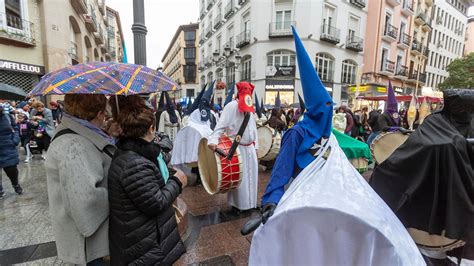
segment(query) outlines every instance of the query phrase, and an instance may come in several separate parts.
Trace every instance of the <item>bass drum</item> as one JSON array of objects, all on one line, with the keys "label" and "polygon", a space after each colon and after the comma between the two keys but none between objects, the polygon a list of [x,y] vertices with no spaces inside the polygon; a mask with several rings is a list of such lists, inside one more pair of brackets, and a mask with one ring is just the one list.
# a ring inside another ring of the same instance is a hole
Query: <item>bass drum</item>
[{"label": "bass drum", "polygon": [[372,158],[379,164],[380,164],[392,155],[393,152],[397,149],[408,139],[409,135],[401,133],[397,131],[393,132],[382,133],[375,138],[370,147]]},{"label": "bass drum", "polygon": [[281,134],[275,130],[267,126],[263,126],[258,128],[258,151],[257,156],[259,160],[265,161],[269,161],[274,160],[277,156],[280,150],[281,140]]},{"label": "bass drum", "polygon": [[[198,167],[202,183],[206,191],[211,195],[228,192],[238,188],[241,182],[243,173],[242,172],[242,161],[239,149],[236,150],[231,160],[226,160],[228,159],[219,155],[208,148],[208,140],[204,138],[199,142],[198,155]],[[233,141],[227,136],[222,136],[219,140],[217,147],[219,149],[226,153],[228,153]]]}]

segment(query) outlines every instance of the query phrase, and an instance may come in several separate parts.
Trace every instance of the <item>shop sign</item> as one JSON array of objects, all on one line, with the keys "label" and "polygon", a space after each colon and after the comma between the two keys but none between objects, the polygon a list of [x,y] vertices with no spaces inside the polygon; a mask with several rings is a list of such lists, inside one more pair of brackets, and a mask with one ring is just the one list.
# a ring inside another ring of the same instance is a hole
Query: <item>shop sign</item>
[{"label": "shop sign", "polygon": [[272,66],[267,66],[266,71],[266,76],[269,77],[275,77],[273,78],[282,77],[295,77],[295,66],[276,66],[278,67]]},{"label": "shop sign", "polygon": [[0,69],[8,70],[13,71],[27,73],[40,75],[44,74],[44,67],[42,66],[33,65],[24,63],[10,61],[4,60],[0,60]]},{"label": "shop sign", "polygon": [[294,79],[266,79],[265,89],[268,90],[294,90]]}]

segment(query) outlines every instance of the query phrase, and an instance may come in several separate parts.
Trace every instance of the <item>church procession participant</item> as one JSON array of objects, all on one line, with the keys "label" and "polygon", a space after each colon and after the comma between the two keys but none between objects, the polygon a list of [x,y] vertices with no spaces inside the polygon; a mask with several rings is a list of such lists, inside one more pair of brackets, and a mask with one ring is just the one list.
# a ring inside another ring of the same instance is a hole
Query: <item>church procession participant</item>
[{"label": "church procession participant", "polygon": [[[256,121],[252,114],[254,111],[252,97],[254,87],[251,83],[245,82],[240,82],[236,84],[238,92],[238,97],[225,106],[220,119],[214,131],[208,138],[208,145],[211,150],[215,151],[220,137],[224,134],[231,138],[236,138],[234,141],[238,142],[238,148],[242,157],[243,164],[241,168],[243,172],[242,180],[239,188],[228,193],[228,204],[232,206],[239,211],[252,209],[257,207],[258,164],[256,149],[258,150]],[[243,123],[246,127],[244,132],[241,136],[237,136]],[[244,124],[247,119],[247,125]]]},{"label": "church procession participant", "polygon": [[174,102],[171,99],[167,91],[163,91],[161,95],[164,95],[165,104],[165,108],[160,116],[160,120],[158,126],[158,132],[162,132],[166,135],[174,142],[176,135],[181,127],[181,117],[178,111],[176,110]]},{"label": "church procession participant", "polygon": [[[254,233],[251,246],[249,264],[254,265],[385,265],[424,265],[423,260],[409,234],[387,205],[380,199],[363,178],[350,164],[331,132],[331,125],[333,102],[316,73],[299,37],[293,28],[298,63],[307,111],[303,119],[288,131],[284,136],[282,147],[262,201],[263,208],[262,215],[257,219],[266,223]],[[243,227],[243,233],[248,233],[253,221]],[[287,190],[283,189],[293,176],[295,178]]]},{"label": "church procession participant", "polygon": [[451,263],[447,256],[447,251],[457,248],[459,257],[470,254],[470,259],[474,259],[472,248],[474,241],[474,174],[474,154],[473,145],[466,138],[474,138],[473,114],[474,110],[474,91],[458,89],[443,90],[444,98],[444,106],[443,110],[430,115],[390,157],[375,169],[371,179],[371,184],[374,189],[387,203],[411,233],[428,263],[443,265],[447,265]]}]

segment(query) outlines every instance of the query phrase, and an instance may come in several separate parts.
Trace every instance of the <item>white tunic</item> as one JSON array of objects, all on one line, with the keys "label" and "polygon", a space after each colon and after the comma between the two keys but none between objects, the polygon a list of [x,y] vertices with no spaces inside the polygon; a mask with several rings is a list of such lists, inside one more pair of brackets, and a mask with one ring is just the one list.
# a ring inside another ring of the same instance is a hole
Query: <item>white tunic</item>
[{"label": "white tunic", "polygon": [[[257,206],[258,165],[256,150],[258,146],[257,130],[255,118],[251,115],[248,125],[243,135],[238,149],[242,157],[243,163],[241,167],[243,174],[241,183],[238,189],[228,193],[228,203],[233,206],[241,210],[246,210],[258,207]],[[209,137],[209,144],[218,144],[218,141],[221,135],[225,134],[232,138],[236,136],[244,119],[244,114],[238,110],[238,102],[235,100],[226,105],[213,133]],[[255,143],[255,145],[243,146],[251,143]]]},{"label": "white tunic", "polygon": [[181,119],[178,111],[176,110],[175,109],[175,113],[178,119],[178,123],[171,123],[170,118],[170,117],[167,111],[163,111],[160,116],[160,119],[158,131],[162,132],[170,137],[171,141],[174,141],[177,133],[181,127]]},{"label": "white tunic", "polygon": [[402,224],[391,210],[350,163],[340,148],[335,138],[332,134],[329,143],[331,150],[327,162],[321,157],[324,152],[302,171],[294,180],[283,196],[272,217],[257,229],[252,240],[249,263],[251,265],[425,265],[424,261],[414,242]]}]

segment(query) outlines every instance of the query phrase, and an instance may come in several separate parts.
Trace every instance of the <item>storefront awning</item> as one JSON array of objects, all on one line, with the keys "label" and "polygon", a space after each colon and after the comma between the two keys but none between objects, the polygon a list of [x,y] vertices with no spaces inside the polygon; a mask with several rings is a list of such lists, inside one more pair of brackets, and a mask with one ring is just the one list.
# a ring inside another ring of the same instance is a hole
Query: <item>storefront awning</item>
[{"label": "storefront awning", "polygon": [[[358,99],[372,101],[386,101],[387,99],[387,95],[383,95],[379,96],[362,96],[356,98]],[[425,98],[428,102],[434,103],[438,103],[443,99],[436,97],[424,96],[420,96],[416,98],[418,102],[423,102]],[[411,101],[412,97],[413,96],[407,95],[397,95],[395,99],[399,102],[407,102]]]}]

